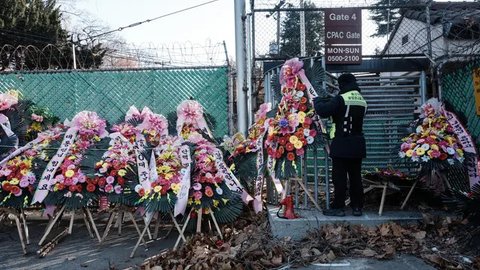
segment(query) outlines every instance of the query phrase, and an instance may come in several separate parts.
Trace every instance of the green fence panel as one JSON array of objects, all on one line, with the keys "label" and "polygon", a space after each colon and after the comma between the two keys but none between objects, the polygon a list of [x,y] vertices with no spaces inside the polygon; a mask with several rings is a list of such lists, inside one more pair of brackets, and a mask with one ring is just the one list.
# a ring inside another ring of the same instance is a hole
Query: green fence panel
[{"label": "green fence panel", "polygon": [[206,112],[212,116],[215,122],[215,127],[212,131],[217,138],[229,133],[228,126],[228,67],[210,67],[163,69],[106,70],[100,71],[62,71],[7,73],[0,73],[0,92],[13,88],[21,91],[25,98],[31,100],[40,106],[45,106],[62,119],[70,119],[78,112],[84,110],[95,111],[111,123],[115,123],[122,119],[130,106],[134,105],[140,109],[147,105],[153,112],[165,115],[176,111],[177,104],[186,99],[193,98],[202,104]]},{"label": "green fence panel", "polygon": [[454,110],[459,114],[465,116],[466,120],[466,128],[472,137],[478,149],[480,145],[478,139],[480,135],[480,117],[477,115],[475,101],[473,83],[473,70],[480,67],[480,61],[474,61],[461,68],[447,74],[442,77],[442,99],[451,104]]}]

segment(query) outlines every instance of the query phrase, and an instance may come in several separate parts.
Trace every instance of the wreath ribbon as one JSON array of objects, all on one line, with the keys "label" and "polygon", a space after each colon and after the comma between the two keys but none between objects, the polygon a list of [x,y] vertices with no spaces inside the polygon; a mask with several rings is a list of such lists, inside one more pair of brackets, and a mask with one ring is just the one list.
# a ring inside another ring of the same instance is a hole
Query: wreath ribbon
[{"label": "wreath ribbon", "polygon": [[149,165],[143,153],[145,149],[146,145],[146,140],[143,134],[137,133],[136,138],[133,148],[135,153],[137,166],[139,183],[141,184],[145,191],[146,191],[151,189],[150,176],[150,172]]},{"label": "wreath ribbon", "polygon": [[18,146],[19,141],[18,138],[11,129],[11,125],[9,119],[4,114],[0,114],[0,125],[4,131],[7,136],[10,137],[15,136],[15,143],[14,148],[16,149]]},{"label": "wreath ribbon", "polygon": [[254,210],[257,214],[262,211],[263,207],[262,193],[264,181],[264,175],[263,173],[264,169],[263,165],[264,163],[263,140],[266,133],[268,129],[271,119],[267,119],[264,124],[264,131],[259,136],[256,142],[255,147],[256,152],[257,150],[256,166],[257,172],[257,176],[254,183],[255,190],[254,191],[254,199],[253,204]]},{"label": "wreath ribbon", "polygon": [[468,152],[474,154],[471,161],[466,163],[468,172],[470,186],[471,188],[476,184],[480,182],[480,179],[477,162],[478,163],[477,153],[472,139],[465,128],[454,113],[445,110],[446,117],[448,122],[452,126],[457,137],[465,152]]},{"label": "wreath ribbon", "polygon": [[56,153],[49,162],[46,168],[43,172],[40,179],[39,183],[33,197],[31,204],[33,204],[37,202],[42,203],[48,194],[51,184],[51,180],[54,176],[57,170],[62,163],[70,149],[71,146],[75,140],[77,132],[77,128],[69,128],[66,132],[62,142],[59,148]]},{"label": "wreath ribbon", "polygon": [[181,183],[181,188],[177,195],[177,200],[174,207],[174,217],[180,214],[184,214],[187,206],[190,187],[190,182],[191,160],[190,151],[188,145],[182,145],[180,148],[180,157],[183,168],[184,167],[181,171],[182,175],[180,185]]},{"label": "wreath ribbon", "polygon": [[254,199],[251,195],[248,194],[248,193],[235,176],[227,166],[224,161],[223,158],[222,152],[218,149],[216,149],[213,154],[217,168],[222,174],[224,178],[224,180],[226,184],[231,191],[237,192],[242,194],[242,200],[247,204]]}]

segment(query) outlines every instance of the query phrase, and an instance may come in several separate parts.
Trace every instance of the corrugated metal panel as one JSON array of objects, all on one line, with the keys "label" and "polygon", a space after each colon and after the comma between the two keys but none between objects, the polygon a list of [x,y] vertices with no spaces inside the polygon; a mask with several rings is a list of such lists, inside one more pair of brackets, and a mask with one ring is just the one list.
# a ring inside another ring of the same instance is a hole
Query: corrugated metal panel
[{"label": "corrugated metal panel", "polygon": [[[390,165],[397,167],[405,166],[406,164],[398,164],[398,153],[401,140],[405,135],[402,131],[401,127],[407,125],[415,119],[415,110],[421,105],[420,80],[420,76],[384,77],[374,76],[358,77],[358,83],[361,89],[362,94],[367,102],[368,108],[364,123],[364,129],[367,145],[367,157],[363,162],[363,170],[372,170],[376,168],[384,168]],[[319,175],[325,175],[325,154],[323,149],[318,151],[318,157]],[[308,161],[308,176],[314,177],[313,154],[310,150],[307,156]]]},{"label": "corrugated metal panel", "polygon": [[213,131],[216,136],[222,136],[228,133],[228,67],[203,67],[201,68],[175,69],[112,70],[108,71],[68,71],[35,73],[31,72],[19,73],[6,73],[0,74],[0,92],[11,87],[20,90],[26,98],[30,99],[39,105],[50,108],[52,112],[62,119],[71,118],[78,112],[82,110],[92,110],[97,112],[111,123],[123,118],[125,113],[132,104],[141,109],[146,105],[155,112],[167,116],[168,113],[175,112],[178,104],[183,100],[191,98],[198,100],[206,109],[205,111],[215,119],[216,127]]},{"label": "corrugated metal panel", "polygon": [[[408,126],[416,117],[415,113],[422,102],[424,95],[421,84],[424,79],[420,74],[402,77],[373,75],[357,77],[362,94],[367,101],[368,107],[364,125],[364,129],[367,145],[367,157],[363,162],[362,170],[373,170],[377,168],[385,168],[391,165],[397,168],[410,169],[413,164],[399,162],[398,153],[402,138],[407,135],[403,133],[402,127]],[[316,201],[321,193],[326,194],[322,187],[331,177],[325,178],[331,171],[331,162],[326,162],[326,155],[323,149],[317,149],[316,167],[315,162],[314,150],[310,149],[307,153],[307,173],[308,179],[305,183],[314,187],[312,193]],[[275,193],[269,181],[267,181],[268,198],[272,202],[276,202]],[[278,70],[272,69],[266,76],[265,80],[269,81],[272,76]],[[271,85],[266,83],[266,95],[273,102],[273,95],[267,95]],[[306,195],[303,199],[305,205],[307,205]],[[298,204],[298,191],[295,200]],[[327,128],[331,125],[327,122]]]}]

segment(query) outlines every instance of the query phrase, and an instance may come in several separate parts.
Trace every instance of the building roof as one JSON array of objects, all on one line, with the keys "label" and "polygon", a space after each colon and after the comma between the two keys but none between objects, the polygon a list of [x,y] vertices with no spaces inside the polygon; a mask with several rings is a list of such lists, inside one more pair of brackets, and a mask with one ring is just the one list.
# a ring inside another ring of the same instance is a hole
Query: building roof
[{"label": "building roof", "polygon": [[[430,12],[430,25],[443,25],[443,36],[447,38],[459,40],[464,39],[480,39],[480,2],[432,2],[429,12]],[[403,8],[400,10],[402,15],[397,22],[381,54],[384,55],[389,47],[398,29],[404,18],[420,21],[426,23],[427,19],[425,6],[421,8],[417,7]]]},{"label": "building roof", "polygon": [[[441,24],[443,27],[444,36],[450,39],[476,39],[480,38],[480,2],[433,2],[430,8],[430,25],[436,25]],[[416,8],[412,9],[405,9],[402,15],[406,18],[426,22],[427,17],[425,8],[420,9]]]}]

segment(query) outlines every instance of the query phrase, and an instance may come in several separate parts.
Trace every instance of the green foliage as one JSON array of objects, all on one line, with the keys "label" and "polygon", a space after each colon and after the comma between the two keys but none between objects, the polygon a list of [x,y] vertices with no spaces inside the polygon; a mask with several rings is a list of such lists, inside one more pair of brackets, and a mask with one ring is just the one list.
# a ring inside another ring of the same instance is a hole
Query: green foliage
[{"label": "green foliage", "polygon": [[[7,68],[18,69],[41,69],[60,68],[64,69],[73,67],[73,57],[71,39],[73,39],[61,25],[62,15],[56,0],[2,0],[0,3],[0,48],[9,45],[15,48],[21,47],[24,49],[13,49],[8,53],[0,54],[0,70]],[[98,67],[102,62],[102,58],[107,51],[102,44],[97,41],[95,45],[89,42],[84,42],[77,45],[76,53],[78,59],[82,59],[83,68]],[[46,45],[54,45],[54,47],[49,47]]]},{"label": "green foliage", "polygon": [[98,194],[85,191],[82,192],[81,195],[75,195],[67,197],[67,191],[61,192],[54,192],[50,191],[44,201],[45,205],[58,205],[60,206],[65,205],[66,210],[75,210],[79,209],[83,207],[87,207],[89,204],[98,199]]},{"label": "green foliage", "polygon": [[[281,39],[280,44],[280,55],[290,58],[296,56],[300,56],[300,12],[296,11],[287,11],[285,20],[282,21],[282,30],[280,36]],[[323,41],[323,27],[324,21],[322,13],[318,11],[305,11],[305,31],[306,55],[301,56],[314,56],[321,48]],[[315,4],[308,2],[304,2],[304,8],[316,8]],[[288,4],[285,8],[293,8],[293,4]]]},{"label": "green foliage", "polygon": [[80,163],[80,168],[82,171],[86,176],[93,177],[96,172],[95,169],[95,163],[101,160],[103,155],[108,148],[109,146],[109,141],[110,139],[111,138],[107,137],[102,139],[97,143],[96,143],[87,149],[83,154],[82,159]]},{"label": "green foliage", "polygon": [[168,193],[165,195],[160,195],[158,192],[142,202],[145,207],[146,212],[160,212],[164,214],[168,214],[168,213],[173,211],[175,204],[177,200],[177,197],[171,192],[172,193]]},{"label": "green foliage", "polygon": [[320,97],[328,97],[329,95],[326,91],[323,86],[323,82],[325,81],[325,71],[322,66],[321,62],[318,61],[314,62],[310,67],[310,63],[309,60],[305,60],[304,63],[304,68],[306,77],[308,78],[312,86]]},{"label": "green foliage", "polygon": [[[423,5],[421,0],[379,0],[370,11],[372,15],[370,17],[376,24],[377,28],[374,34],[370,35],[373,37],[379,37],[384,36],[392,32],[401,15],[404,10],[401,6],[406,5]],[[392,6],[401,8],[389,8]]]},{"label": "green foliage", "polygon": [[238,218],[242,213],[243,209],[243,205],[244,205],[240,197],[241,196],[233,196],[222,208],[216,209],[213,212],[218,223],[224,224],[233,222],[238,219]]},{"label": "green foliage", "polygon": [[45,44],[54,44],[67,37],[67,32],[61,28],[61,13],[58,7],[56,7],[56,0],[49,0],[45,1],[39,0],[26,0],[22,1],[14,0],[2,0],[0,3],[0,32],[3,37],[0,41],[0,45],[8,44],[13,45],[32,45],[43,48]]},{"label": "green foliage", "polygon": [[254,181],[257,176],[257,170],[256,165],[257,153],[250,152],[246,154],[237,156],[233,158],[232,163],[235,164],[235,168],[233,172],[236,177],[247,190],[249,194],[253,194],[254,190]]}]

